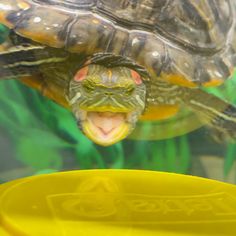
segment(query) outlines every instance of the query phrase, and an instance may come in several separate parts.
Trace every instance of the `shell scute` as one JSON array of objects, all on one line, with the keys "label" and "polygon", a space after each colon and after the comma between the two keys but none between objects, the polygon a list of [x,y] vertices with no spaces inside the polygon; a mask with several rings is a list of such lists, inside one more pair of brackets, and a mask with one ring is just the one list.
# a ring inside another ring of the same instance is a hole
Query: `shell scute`
[{"label": "shell scute", "polygon": [[179,44],[183,46],[187,46],[190,48],[196,48],[196,50],[219,50],[225,45],[227,37],[225,36],[228,34],[233,23],[233,16],[232,5],[230,1],[220,1],[216,4],[214,1],[196,0],[188,1],[176,0],[171,2],[159,18],[160,20],[157,25],[156,28],[160,33],[164,35],[168,38],[175,41]]},{"label": "shell scute", "polygon": [[56,10],[52,12],[47,7],[43,7],[31,8],[27,13],[20,21],[16,23],[15,28],[17,32],[25,37],[31,38],[33,40],[37,42],[42,42],[50,46],[58,48],[63,47],[66,42],[59,37],[63,30],[66,30],[64,26],[68,21],[72,20],[73,17],[69,14],[65,12],[57,11]]},{"label": "shell scute", "polygon": [[137,44],[136,47],[139,47],[139,52],[137,55],[137,50],[135,51],[134,52],[133,47],[129,47],[131,48],[126,50],[129,51],[129,55],[132,55],[132,59],[138,61],[143,67],[147,69],[147,70],[151,76],[151,77],[156,78],[159,76],[163,66],[166,60],[166,49],[165,45],[161,39],[156,36],[152,34],[146,34],[146,36],[140,32],[138,33],[137,31],[133,31],[130,35],[130,40],[135,44]]},{"label": "shell scute", "polygon": [[130,33],[129,31],[121,27],[116,27],[112,37],[110,41],[106,51],[109,53],[115,54],[116,55],[125,56],[126,51]]},{"label": "shell scute", "polygon": [[13,28],[15,25],[15,23],[21,16],[26,11],[32,7],[31,3],[27,2],[29,1],[13,0],[1,0],[0,5],[0,22],[4,24],[10,28]]},{"label": "shell scute", "polygon": [[136,1],[130,0],[98,0],[97,3],[97,7],[99,11],[103,12],[107,15],[109,15],[116,19],[121,21],[128,22],[132,25],[143,24],[152,25],[152,26],[156,24],[158,20],[159,15],[168,4],[168,1],[164,0],[153,1],[147,0],[140,0]]},{"label": "shell scute", "polygon": [[99,53],[109,53],[127,58],[146,68],[152,77],[160,77],[178,85],[190,87],[216,85],[224,81],[231,73],[236,61],[235,53],[236,49],[235,18],[235,5],[232,0],[228,0],[216,2],[209,0],[173,0],[169,1],[163,0],[156,1],[146,0],[83,0],[79,1],[75,0],[2,0],[0,4],[0,22],[14,29],[16,33],[48,46],[65,49],[74,53],[84,53],[90,56]]},{"label": "shell scute", "polygon": [[73,24],[72,24],[66,45],[67,49],[72,52],[83,52],[88,54],[92,54],[100,52],[104,52],[108,46],[111,39],[112,39],[115,29],[115,27],[109,21],[105,20],[97,15],[88,13],[80,13],[77,17]]}]

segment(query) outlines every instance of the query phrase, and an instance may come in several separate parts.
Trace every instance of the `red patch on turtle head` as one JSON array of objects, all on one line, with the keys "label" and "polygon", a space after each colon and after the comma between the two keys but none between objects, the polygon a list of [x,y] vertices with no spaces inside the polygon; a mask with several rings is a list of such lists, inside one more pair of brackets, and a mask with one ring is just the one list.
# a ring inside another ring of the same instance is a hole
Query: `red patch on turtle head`
[{"label": "red patch on turtle head", "polygon": [[74,75],[74,80],[78,82],[79,82],[85,79],[88,73],[88,66],[84,67],[82,69],[78,70],[75,76]]},{"label": "red patch on turtle head", "polygon": [[139,75],[136,71],[132,70],[131,71],[131,75],[137,85],[138,85],[142,84],[142,79],[140,75],[140,73]]}]

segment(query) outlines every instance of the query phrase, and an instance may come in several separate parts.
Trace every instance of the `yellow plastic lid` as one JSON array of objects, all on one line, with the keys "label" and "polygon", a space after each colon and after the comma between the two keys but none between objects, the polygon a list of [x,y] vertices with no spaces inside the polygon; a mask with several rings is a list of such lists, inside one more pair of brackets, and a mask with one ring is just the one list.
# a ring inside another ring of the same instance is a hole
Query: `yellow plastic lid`
[{"label": "yellow plastic lid", "polygon": [[203,178],[160,172],[127,170],[90,170],[88,171],[76,171],[36,176],[11,182],[0,186],[0,236],[7,236],[81,236],[127,236],[148,236],[159,235],[163,236],[212,235],[217,236],[236,235],[236,186]]}]

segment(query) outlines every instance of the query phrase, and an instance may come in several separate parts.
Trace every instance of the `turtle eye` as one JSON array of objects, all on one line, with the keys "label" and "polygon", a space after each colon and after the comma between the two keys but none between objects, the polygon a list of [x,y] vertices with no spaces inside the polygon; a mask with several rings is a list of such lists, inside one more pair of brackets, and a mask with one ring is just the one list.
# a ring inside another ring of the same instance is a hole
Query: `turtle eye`
[{"label": "turtle eye", "polygon": [[86,83],[84,83],[83,86],[84,90],[89,93],[93,92],[95,88],[93,88],[95,87],[90,84]]},{"label": "turtle eye", "polygon": [[129,96],[132,95],[135,89],[133,86],[131,86],[127,88],[125,92],[125,94]]}]

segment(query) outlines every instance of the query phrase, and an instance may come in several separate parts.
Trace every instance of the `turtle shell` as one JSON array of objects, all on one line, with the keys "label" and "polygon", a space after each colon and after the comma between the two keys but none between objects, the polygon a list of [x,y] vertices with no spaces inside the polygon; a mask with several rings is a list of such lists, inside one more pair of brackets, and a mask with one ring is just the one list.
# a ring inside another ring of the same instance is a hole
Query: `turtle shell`
[{"label": "turtle shell", "polygon": [[0,7],[0,22],[12,29],[19,35],[45,45],[56,48],[63,48],[71,53],[83,53],[87,55],[93,55],[99,53],[108,53],[126,58],[145,68],[153,79],[163,79],[171,83],[189,87],[208,86],[215,86],[220,84],[231,75],[234,66],[236,62],[235,55],[236,46],[235,25],[236,16],[234,0],[217,1],[205,0],[116,0],[1,0]]}]

